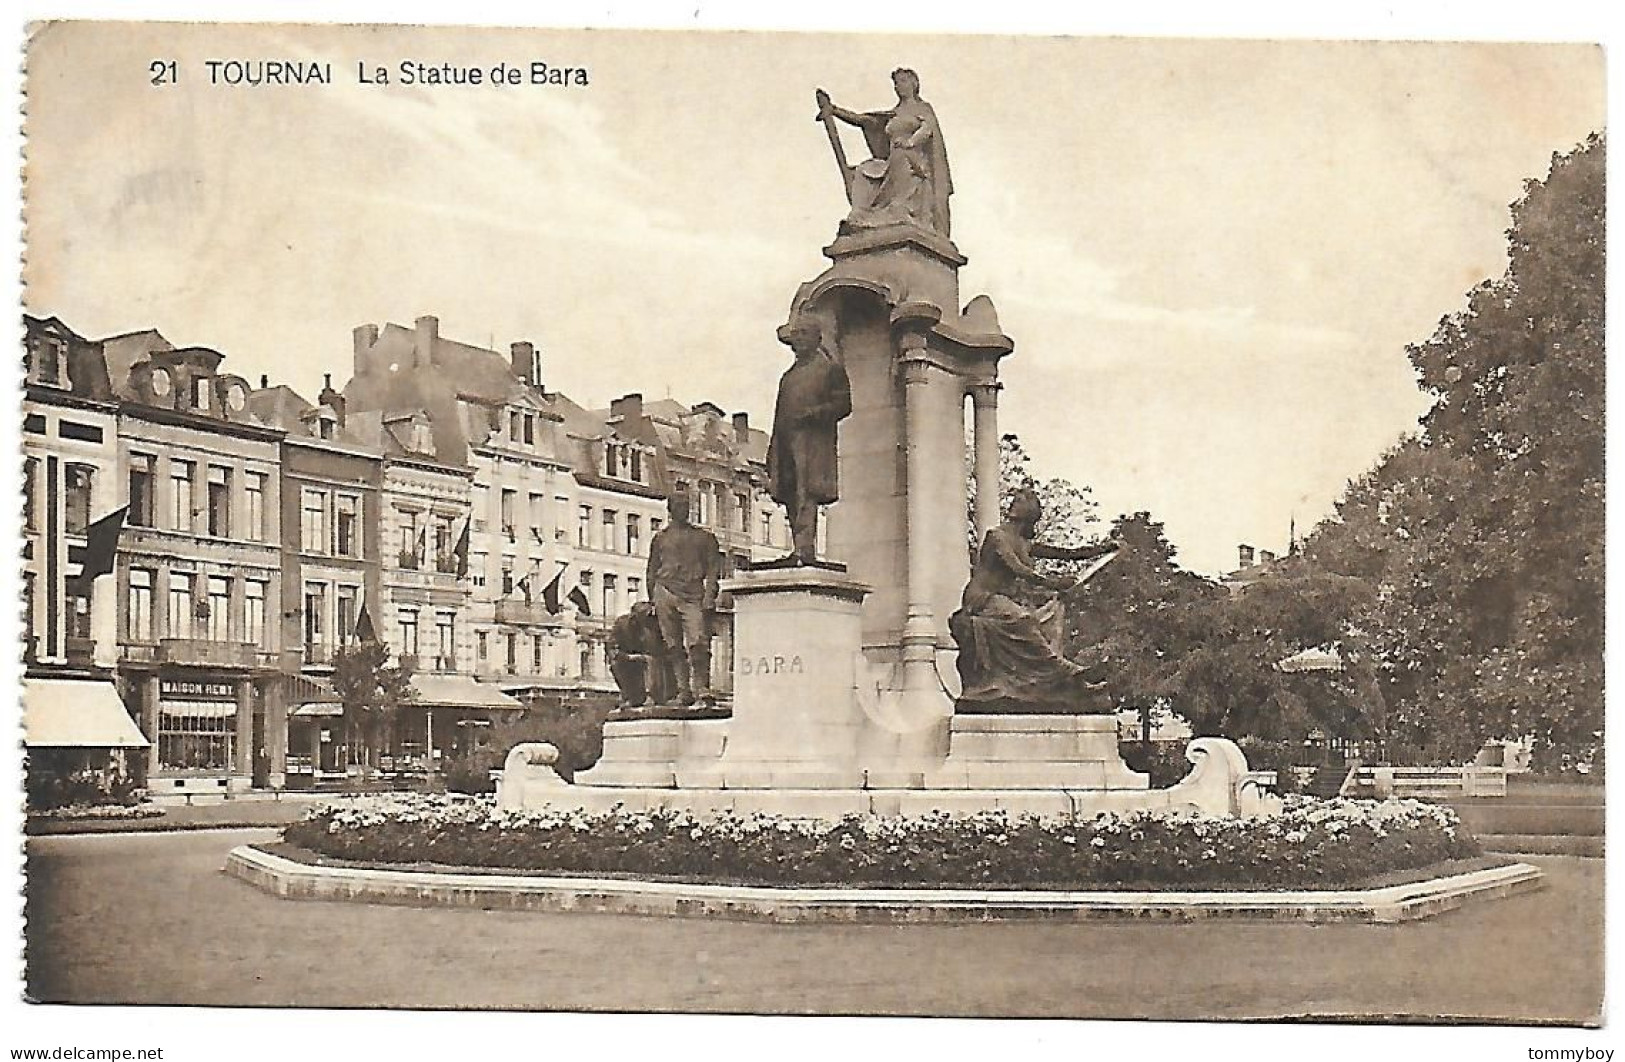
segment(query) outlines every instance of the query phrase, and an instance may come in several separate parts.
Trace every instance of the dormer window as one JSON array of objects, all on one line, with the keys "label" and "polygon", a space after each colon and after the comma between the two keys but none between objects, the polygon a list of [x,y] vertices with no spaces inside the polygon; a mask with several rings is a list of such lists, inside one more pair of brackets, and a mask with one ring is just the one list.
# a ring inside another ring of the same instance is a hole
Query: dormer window
[{"label": "dormer window", "polygon": [[208,377],[197,377],[192,380],[192,393],[193,407],[200,411],[209,411],[212,407],[212,379]]},{"label": "dormer window", "polygon": [[419,422],[413,424],[412,433],[412,449],[419,453],[430,453],[433,449],[432,433],[430,426],[426,423]]},{"label": "dormer window", "polygon": [[326,440],[331,440],[335,437],[336,425],[336,417],[324,412],[318,419],[317,425],[319,438]]},{"label": "dormer window", "polygon": [[638,449],[632,448],[629,454],[629,476],[632,480],[640,483],[644,481],[643,477],[641,457],[641,453]]},{"label": "dormer window", "polygon": [[35,382],[54,386],[66,386],[67,345],[61,338],[52,336],[36,337],[31,344],[34,354]]}]

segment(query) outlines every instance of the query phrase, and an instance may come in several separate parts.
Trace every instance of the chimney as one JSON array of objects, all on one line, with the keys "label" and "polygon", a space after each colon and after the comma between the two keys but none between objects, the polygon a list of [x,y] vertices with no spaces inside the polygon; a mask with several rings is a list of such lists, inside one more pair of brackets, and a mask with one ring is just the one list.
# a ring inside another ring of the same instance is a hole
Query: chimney
[{"label": "chimney", "polygon": [[422,369],[433,365],[435,348],[439,338],[439,322],[437,317],[430,315],[417,317],[415,322],[414,341],[414,365]]},{"label": "chimney", "polygon": [[260,389],[265,390],[269,388],[269,379],[268,374],[262,374],[260,378]]},{"label": "chimney", "polygon": [[643,420],[642,394],[633,392],[612,401],[611,406],[611,416],[621,418],[623,424],[631,424]]},{"label": "chimney", "polygon": [[354,327],[353,332],[353,374],[362,375],[365,371],[365,361],[372,348],[377,343],[379,328],[372,324],[365,324]]},{"label": "chimney", "polygon": [[1244,568],[1252,566],[1254,562],[1255,554],[1254,547],[1247,544],[1241,544],[1238,549],[1239,555],[1239,567]]},{"label": "chimney", "polygon": [[536,387],[540,384],[539,373],[539,363],[533,343],[527,341],[515,341],[510,346],[511,367],[514,375],[526,383]]},{"label": "chimney", "polygon": [[1268,564],[1273,562],[1276,558],[1276,554],[1268,550],[1260,550],[1259,555],[1259,560],[1261,564]]},{"label": "chimney", "polygon": [[747,441],[749,433],[749,413],[741,411],[733,414],[732,420],[736,441],[742,444]]},{"label": "chimney", "polygon": [[333,390],[331,383],[331,374],[324,373],[324,386],[318,398],[318,404],[332,409],[336,417],[338,426],[342,427],[345,422],[345,400],[341,394]]}]

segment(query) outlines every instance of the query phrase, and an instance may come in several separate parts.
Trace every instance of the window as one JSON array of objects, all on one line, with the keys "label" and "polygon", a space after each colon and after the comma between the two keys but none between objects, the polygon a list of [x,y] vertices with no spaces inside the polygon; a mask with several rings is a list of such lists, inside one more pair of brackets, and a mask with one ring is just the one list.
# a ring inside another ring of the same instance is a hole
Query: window
[{"label": "window", "polygon": [[453,517],[446,515],[436,515],[434,519],[434,547],[437,570],[444,573],[456,573],[456,564],[452,534]]},{"label": "window", "polygon": [[88,639],[92,638],[91,625],[91,602],[89,597],[75,590],[69,590],[64,597],[64,605],[66,616],[65,636],[72,639]]},{"label": "window", "polygon": [[470,510],[472,522],[472,531],[486,531],[488,511],[487,506],[488,491],[485,486],[476,484],[472,488]]},{"label": "window", "polygon": [[172,459],[170,473],[172,501],[172,527],[178,531],[191,532],[193,525],[194,501],[194,480],[195,466],[193,462]]},{"label": "window", "polygon": [[502,596],[507,597],[512,595],[514,591],[514,584],[513,571],[510,564],[504,563],[501,572],[501,590]]},{"label": "window", "polygon": [[592,507],[588,505],[579,506],[577,530],[577,547],[587,549],[590,545],[590,540],[592,521]]},{"label": "window", "polygon": [[605,450],[605,476],[614,478],[618,475],[620,447],[613,443],[606,443]]},{"label": "window", "polygon": [[591,643],[583,641],[579,647],[579,673],[581,678],[589,678],[593,676],[593,657]]},{"label": "window", "polygon": [[705,526],[713,525],[715,518],[715,496],[709,484],[701,483],[699,487],[695,499],[695,523]]},{"label": "window", "polygon": [[38,467],[38,458],[28,457],[25,461],[24,508],[25,528],[31,530],[36,529],[36,505],[35,496],[36,492]]},{"label": "window", "polygon": [[129,486],[129,506],[126,519],[131,526],[152,527],[154,520],[154,505],[153,456],[144,454],[131,454],[130,459]]},{"label": "window", "polygon": [[616,596],[618,579],[615,575],[606,573],[603,577],[602,584],[602,615],[607,618],[617,615],[617,607]]},{"label": "window", "polygon": [[515,516],[516,490],[504,488],[501,492],[500,501],[500,515],[502,530],[512,539],[515,533]]},{"label": "window", "polygon": [[328,549],[328,539],[326,514],[327,508],[327,492],[304,487],[301,492],[301,547],[304,551],[314,553],[326,553]]},{"label": "window", "polygon": [[192,573],[171,572],[169,577],[167,611],[167,633],[170,638],[183,639],[192,639],[195,577]]},{"label": "window", "polygon": [[159,706],[158,757],[160,768],[166,770],[212,771],[229,769],[233,764],[233,752],[236,724],[236,710],[233,702],[221,700],[163,700]]},{"label": "window", "polygon": [[587,595],[589,600],[591,599],[591,592],[594,580],[594,573],[590,570],[584,570],[580,572],[578,583],[581,588]]},{"label": "window", "polygon": [[509,674],[514,674],[517,670],[517,636],[515,632],[509,631],[504,634],[505,645],[506,669]]},{"label": "window", "polygon": [[628,608],[635,604],[640,600],[641,588],[641,580],[637,577],[629,577],[627,581],[627,588]]},{"label": "window", "polygon": [[419,567],[420,551],[420,537],[418,527],[418,512],[410,510],[399,510],[399,550],[397,559],[400,567],[408,569],[415,569]]},{"label": "window", "polygon": [[403,657],[416,657],[419,652],[418,614],[414,611],[403,610],[399,615],[400,653]]},{"label": "window", "polygon": [[212,380],[207,377],[199,377],[192,380],[192,393],[194,409],[208,411],[211,407],[211,400]]},{"label": "window", "polygon": [[766,545],[771,544],[772,513],[769,511],[762,511],[761,516],[760,531],[759,540],[761,544]]},{"label": "window", "polygon": [[437,655],[435,666],[436,670],[449,671],[455,670],[455,618],[453,613],[438,613],[436,617]]},{"label": "window", "polygon": [[210,575],[206,579],[207,592],[206,611],[207,639],[216,642],[226,642],[230,640],[230,611],[231,581],[230,577]]},{"label": "window", "polygon": [[532,674],[541,674],[543,670],[544,652],[543,646],[544,640],[542,635],[534,632],[531,636],[532,646]]},{"label": "window", "polygon": [[640,531],[641,519],[639,515],[629,513],[626,518],[625,534],[626,550],[628,555],[638,555],[640,551]]},{"label": "window", "polygon": [[347,557],[355,557],[359,555],[360,538],[359,533],[360,511],[360,500],[358,496],[340,494],[335,497],[335,551],[338,556]]},{"label": "window", "polygon": [[154,572],[148,569],[131,568],[129,575],[126,630],[128,639],[133,642],[149,642],[153,640],[153,588]]},{"label": "window", "polygon": [[341,586],[336,590],[336,613],[337,623],[335,640],[338,645],[345,646],[352,644],[355,638],[355,628],[358,615],[357,603],[359,594],[357,586]]},{"label": "window", "polygon": [[616,547],[616,533],[617,515],[615,511],[605,509],[602,514],[603,529],[602,533],[601,548],[606,551],[613,551]]},{"label": "window", "polygon": [[488,659],[488,632],[480,630],[477,634],[477,656],[479,661],[483,663]]},{"label": "window", "polygon": [[244,527],[242,532],[249,540],[260,541],[265,537],[264,517],[267,474],[258,472],[247,472],[244,477],[245,497]]},{"label": "window", "polygon": [[521,438],[521,415],[518,410],[510,411],[509,418],[509,436],[510,440],[517,443]]},{"label": "window", "polygon": [[29,344],[35,354],[35,364],[40,382],[56,385],[60,382],[62,366],[65,360],[65,345],[63,341],[52,336],[42,339],[36,337]]},{"label": "window", "polygon": [[526,445],[533,445],[535,441],[535,419],[534,415],[526,413],[523,419],[523,440]]},{"label": "window", "polygon": [[543,531],[548,526],[545,516],[545,496],[531,492],[528,496],[528,507],[529,525],[534,539],[539,543],[543,542]]},{"label": "window", "polygon": [[749,497],[743,493],[736,493],[734,497],[736,526],[738,531],[748,534],[750,530],[750,516]]},{"label": "window", "polygon": [[266,648],[265,640],[267,627],[267,581],[250,579],[244,582],[244,612],[243,641],[262,649]]},{"label": "window", "polygon": [[90,524],[90,509],[94,470],[89,466],[69,463],[65,467],[64,502],[64,529],[67,534],[83,535]]},{"label": "window", "polygon": [[643,482],[641,453],[637,448],[631,448],[629,456],[629,475],[632,480],[639,482]]},{"label": "window", "polygon": [[326,655],[326,586],[319,583],[306,583],[304,591],[303,637],[306,663],[324,662]]},{"label": "window", "polygon": [[661,518],[655,517],[651,517],[649,523],[649,528],[651,540],[660,532],[663,526],[663,522]]},{"label": "window", "polygon": [[230,509],[231,469],[219,466],[210,466],[208,472],[207,497],[207,532],[210,537],[225,538],[230,536]]}]

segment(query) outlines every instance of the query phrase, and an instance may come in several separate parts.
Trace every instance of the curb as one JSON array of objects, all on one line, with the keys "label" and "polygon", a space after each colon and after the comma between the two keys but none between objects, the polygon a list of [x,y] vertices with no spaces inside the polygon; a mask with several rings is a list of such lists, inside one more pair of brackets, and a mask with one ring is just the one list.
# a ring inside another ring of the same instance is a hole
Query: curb
[{"label": "curb", "polygon": [[860,923],[951,924],[1022,920],[1084,921],[1111,920],[1190,921],[1211,918],[1321,923],[1332,922],[1399,923],[1427,918],[1476,902],[1544,888],[1540,869],[1525,863],[1370,890],[1265,892],[1078,892],[938,889],[769,888],[608,879],[365,869],[306,865],[245,845],[229,852],[223,872],[283,899],[354,901],[398,905],[706,918],[773,923]]}]

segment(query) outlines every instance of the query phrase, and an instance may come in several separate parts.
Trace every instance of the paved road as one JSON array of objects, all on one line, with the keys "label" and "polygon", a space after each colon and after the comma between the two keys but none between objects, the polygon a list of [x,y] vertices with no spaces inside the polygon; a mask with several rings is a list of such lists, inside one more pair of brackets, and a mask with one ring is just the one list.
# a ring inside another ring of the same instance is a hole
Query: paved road
[{"label": "paved road", "polygon": [[156,835],[105,835],[29,839],[28,957],[30,993],[39,1001],[800,1013],[856,1013],[1188,1018],[1305,1015],[1416,1015],[1574,1022],[1595,1019],[1602,995],[1602,860],[1541,856],[1551,888],[1403,927],[1204,923],[1181,925],[778,926],[625,916],[537,914],[284,901],[223,875],[219,869],[230,846],[274,837],[271,829]]}]

